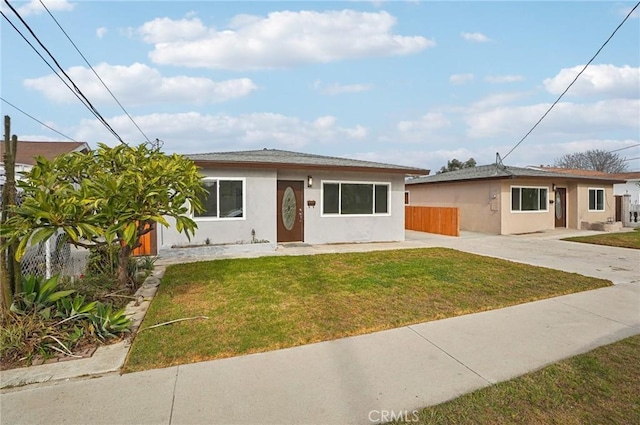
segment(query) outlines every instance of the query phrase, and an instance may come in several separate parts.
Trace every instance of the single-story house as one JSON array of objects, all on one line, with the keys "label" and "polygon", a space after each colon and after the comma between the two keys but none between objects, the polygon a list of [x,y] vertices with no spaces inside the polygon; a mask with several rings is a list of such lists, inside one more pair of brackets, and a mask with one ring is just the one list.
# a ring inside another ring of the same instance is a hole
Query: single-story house
[{"label": "single-story house", "polygon": [[406,175],[428,175],[428,170],[390,164],[270,149],[248,151],[193,154],[185,155],[199,166],[208,195],[204,200],[205,211],[193,217],[199,227],[190,242],[172,226],[168,228],[158,226],[157,242],[160,249],[184,245],[217,244],[244,244],[259,241],[275,245],[282,242],[302,242],[314,244],[356,242],[404,241],[404,196]]},{"label": "single-story house", "polygon": [[613,184],[623,182],[609,177],[565,174],[537,169],[515,167],[492,164],[406,180],[408,204],[416,206],[458,207],[460,212],[460,229],[493,234],[522,234],[560,228],[585,229],[597,224],[612,222],[615,217],[615,203],[613,195]]},{"label": "single-story house", "polygon": [[[20,179],[20,173],[28,171],[36,164],[36,158],[41,156],[49,160],[51,160],[60,155],[72,152],[89,152],[90,149],[87,143],[83,142],[42,141],[19,141],[17,142],[16,155],[16,166],[15,170],[16,174],[16,179]],[[4,166],[4,141],[0,145],[0,186],[4,183],[5,179]]]}]

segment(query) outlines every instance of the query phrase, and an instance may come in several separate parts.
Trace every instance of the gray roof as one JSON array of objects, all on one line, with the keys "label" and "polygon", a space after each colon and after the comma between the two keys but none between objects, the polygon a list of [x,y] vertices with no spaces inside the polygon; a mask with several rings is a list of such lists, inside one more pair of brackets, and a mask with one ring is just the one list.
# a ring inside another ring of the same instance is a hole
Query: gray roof
[{"label": "gray roof", "polygon": [[476,180],[501,179],[524,178],[550,178],[568,180],[587,180],[596,181],[619,182],[619,179],[582,175],[573,175],[536,169],[489,164],[489,165],[477,166],[449,172],[411,179],[406,181],[406,185],[429,183],[452,182],[456,182]]},{"label": "gray roof", "polygon": [[420,175],[428,174],[428,170],[405,166],[344,158],[302,153],[266,148],[261,150],[191,154],[183,155],[200,165],[234,166],[255,167],[275,167],[317,169],[333,169],[338,168],[361,171],[380,171]]}]

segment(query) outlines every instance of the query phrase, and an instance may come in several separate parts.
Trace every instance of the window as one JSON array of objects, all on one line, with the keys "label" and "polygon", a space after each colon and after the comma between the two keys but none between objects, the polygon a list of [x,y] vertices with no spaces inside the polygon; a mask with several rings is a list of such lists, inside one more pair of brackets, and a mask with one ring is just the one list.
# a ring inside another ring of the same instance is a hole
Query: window
[{"label": "window", "polygon": [[605,194],[604,189],[596,188],[589,188],[589,198],[588,211],[605,211],[604,204],[604,196]]},{"label": "window", "polygon": [[511,211],[548,211],[547,200],[548,188],[542,187],[511,187]]},{"label": "window", "polygon": [[216,218],[226,219],[229,218],[244,218],[244,179],[222,179],[204,178],[203,183],[205,188],[209,193],[204,195],[201,199],[205,211],[195,213],[195,217]]},{"label": "window", "polygon": [[410,205],[410,193],[409,191],[405,191],[404,194],[404,205]]},{"label": "window", "polygon": [[358,215],[389,214],[389,189],[390,185],[387,183],[367,183],[323,182],[323,187],[322,198],[323,206],[322,213],[329,215]]}]

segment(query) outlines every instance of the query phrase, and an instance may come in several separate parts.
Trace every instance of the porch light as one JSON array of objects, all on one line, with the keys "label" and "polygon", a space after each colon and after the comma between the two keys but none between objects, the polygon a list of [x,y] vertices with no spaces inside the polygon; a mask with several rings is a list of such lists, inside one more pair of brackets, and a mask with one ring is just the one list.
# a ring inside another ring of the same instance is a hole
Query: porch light
[{"label": "porch light", "polygon": [[312,187],[313,181],[313,177],[309,175],[307,178],[307,187],[310,188]]},{"label": "porch light", "polygon": [[552,184],[552,191],[553,191],[555,192],[557,188],[556,184]]}]

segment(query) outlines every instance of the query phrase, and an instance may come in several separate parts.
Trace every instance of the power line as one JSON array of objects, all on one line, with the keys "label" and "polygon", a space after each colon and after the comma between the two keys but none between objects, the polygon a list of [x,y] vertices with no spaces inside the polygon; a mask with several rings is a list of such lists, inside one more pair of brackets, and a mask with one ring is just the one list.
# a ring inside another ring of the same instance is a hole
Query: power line
[{"label": "power line", "polygon": [[0,100],[6,103],[10,106],[22,113],[33,120],[37,122],[56,133],[72,141],[79,143],[74,139],[57,130],[41,121],[24,111],[3,98],[1,97],[0,96]]},{"label": "power line", "polygon": [[587,68],[594,60],[622,26],[639,6],[640,2],[638,2],[629,12],[626,16],[588,62],[567,87],[528,132],[522,138],[502,159],[506,159],[533,131],[542,121],[569,90]]},{"label": "power line", "polygon": [[[122,144],[127,145],[113,128],[108,123],[86,97],[73,81],[69,75],[64,70],[56,59],[41,41],[31,28],[12,5],[10,4],[8,0],[3,0],[9,7],[22,23],[41,47],[48,55],[52,59],[56,66],[69,81],[77,94],[81,96],[84,101],[83,103],[96,117]],[[3,17],[9,21],[7,17],[2,13]],[[16,28],[13,24],[12,27]],[[34,46],[29,43],[32,47]]]},{"label": "power line", "polygon": [[152,143],[147,136],[138,125],[124,107],[121,103],[107,86],[106,84],[98,74],[80,50],[50,11],[43,2],[44,1],[40,0],[40,2],[45,9],[53,20],[64,34],[73,46],[83,59],[87,65],[93,72],[98,79],[127,116],[147,141],[147,142]]},{"label": "power line", "polygon": [[626,162],[634,160],[636,160],[640,159],[640,157],[635,157],[631,158],[627,158],[629,159],[625,158],[624,161]]},{"label": "power line", "polygon": [[640,143],[638,143],[636,144],[621,148],[610,151],[608,152],[611,153],[617,152],[619,151],[629,149],[635,147],[640,146]]}]

